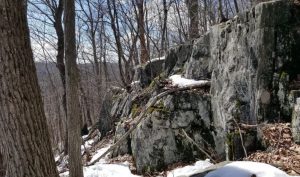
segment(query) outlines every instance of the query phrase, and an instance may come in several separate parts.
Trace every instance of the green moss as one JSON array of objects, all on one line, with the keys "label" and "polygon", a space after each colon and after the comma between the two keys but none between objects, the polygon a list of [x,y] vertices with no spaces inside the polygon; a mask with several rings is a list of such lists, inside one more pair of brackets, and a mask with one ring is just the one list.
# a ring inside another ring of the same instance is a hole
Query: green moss
[{"label": "green moss", "polygon": [[154,168],[150,165],[146,164],[148,165],[143,166],[142,173],[145,174],[151,174],[154,170]]},{"label": "green moss", "polygon": [[227,133],[226,136],[226,143],[228,146],[228,152],[229,160],[234,160],[235,154],[235,149],[234,138],[237,136],[239,136],[239,133],[237,132],[229,132],[231,133]]},{"label": "green moss", "polygon": [[226,143],[230,148],[233,144],[233,138],[234,134],[232,133],[227,133],[226,138]]},{"label": "green moss", "polygon": [[155,78],[154,80],[152,80],[148,87],[145,89],[153,90],[151,89],[155,88],[157,81]]},{"label": "green moss", "polygon": [[160,112],[162,114],[169,114],[170,112],[164,105],[163,101],[161,100],[153,106],[148,108],[147,113],[150,114],[154,112],[155,111]]},{"label": "green moss", "polygon": [[238,98],[236,101],[236,104],[235,104],[238,109],[242,106],[240,105],[242,105],[240,100]]},{"label": "green moss", "polygon": [[113,95],[112,98],[113,101],[116,101],[119,97],[121,95]]},{"label": "green moss", "polygon": [[288,73],[287,73],[283,71],[282,70],[280,77],[280,81],[283,82],[287,81],[288,77]]},{"label": "green moss", "polygon": [[131,113],[133,118],[135,117],[140,113],[141,109],[138,104],[133,104],[131,109]]}]

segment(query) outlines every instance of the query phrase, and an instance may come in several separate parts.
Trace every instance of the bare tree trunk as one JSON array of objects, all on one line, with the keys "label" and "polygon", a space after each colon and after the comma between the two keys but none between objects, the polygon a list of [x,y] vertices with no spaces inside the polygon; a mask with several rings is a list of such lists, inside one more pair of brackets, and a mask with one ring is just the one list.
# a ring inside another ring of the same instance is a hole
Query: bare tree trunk
[{"label": "bare tree trunk", "polygon": [[64,0],[64,5],[65,9],[64,16],[65,38],[65,49],[66,71],[66,83],[67,105],[67,114],[68,136],[68,140],[69,148],[68,146],[69,156],[69,169],[70,177],[83,177],[83,172],[81,158],[81,118],[80,113],[79,90],[79,71],[77,67],[76,60],[76,46],[75,23],[75,4],[74,0]]},{"label": "bare tree trunk", "polygon": [[[122,45],[121,40],[118,16],[118,12],[117,10],[115,1],[107,0],[108,13],[110,18],[110,23],[114,36],[117,50],[118,58],[118,64],[120,75],[121,80],[124,87],[125,85],[126,89],[130,83],[130,80],[128,80],[128,74],[127,67],[126,65],[128,61],[126,61]],[[124,70],[125,67],[125,72]]]},{"label": "bare tree trunk", "polygon": [[190,21],[189,32],[189,38],[192,39],[198,38],[200,36],[199,33],[199,18],[198,9],[199,7],[198,0],[186,0],[186,2],[188,9],[188,13]]},{"label": "bare tree trunk", "polygon": [[[181,0],[176,0],[173,2],[175,2],[175,6],[176,8],[175,9],[177,13],[180,25],[180,28],[178,28],[179,37],[180,39],[180,43],[183,43],[184,41],[185,39],[186,40],[188,35],[187,34],[187,33],[184,29],[184,27],[181,15],[179,8],[179,3],[181,2],[177,2]],[[184,40],[182,39],[182,35],[184,38]]]},{"label": "bare tree trunk", "polygon": [[239,9],[238,5],[237,0],[234,0],[234,4],[236,12],[237,13],[239,13]]},{"label": "bare tree trunk", "polygon": [[139,36],[141,48],[141,63],[146,63],[149,59],[149,54],[147,48],[145,34],[145,28],[144,11],[144,0],[136,0],[136,2],[138,10],[138,26]]},{"label": "bare tree trunk", "polygon": [[[57,69],[58,67],[60,77],[62,82],[63,90],[62,104],[64,111],[65,116],[63,117],[66,117],[67,112],[66,93],[66,85],[64,57],[64,33],[62,21],[63,9],[63,0],[59,0],[58,5],[57,7],[53,7],[49,6],[49,8],[51,8],[55,9],[54,16],[54,26],[57,37],[57,46],[56,65]],[[65,128],[64,147],[64,154],[67,155],[68,153],[68,143],[67,136],[68,138],[67,124]]]},{"label": "bare tree trunk", "polygon": [[[166,43],[167,35],[167,21],[168,13],[167,4],[166,0],[163,0],[163,6],[164,14],[163,21],[162,34],[161,45],[161,49],[163,53],[164,56],[167,49]],[[161,52],[160,51],[160,56],[162,56]]]},{"label": "bare tree trunk", "polygon": [[38,82],[30,44],[29,32],[27,24],[24,2],[23,0],[0,0],[0,45],[0,112],[0,150],[2,161],[6,163],[6,177],[58,177],[50,142],[48,129]]},{"label": "bare tree trunk", "polygon": [[[80,125],[83,125],[85,123],[87,123],[88,126],[92,126],[93,124],[92,117],[91,119],[90,105],[88,101],[87,96],[88,94],[85,93],[83,87],[80,87],[80,91],[82,96],[81,95],[82,101],[82,106],[83,114],[82,114],[86,119],[85,118],[83,122],[84,123]],[[85,112],[84,110],[85,107]]]},{"label": "bare tree trunk", "polygon": [[218,8],[219,14],[220,22],[222,22],[226,21],[226,19],[223,12],[223,7],[222,0],[218,0],[219,5]]},{"label": "bare tree trunk", "polygon": [[204,31],[206,32],[208,29],[208,22],[207,21],[208,17],[207,19],[208,11],[207,0],[202,1],[204,2],[204,10],[203,14],[204,26]]}]

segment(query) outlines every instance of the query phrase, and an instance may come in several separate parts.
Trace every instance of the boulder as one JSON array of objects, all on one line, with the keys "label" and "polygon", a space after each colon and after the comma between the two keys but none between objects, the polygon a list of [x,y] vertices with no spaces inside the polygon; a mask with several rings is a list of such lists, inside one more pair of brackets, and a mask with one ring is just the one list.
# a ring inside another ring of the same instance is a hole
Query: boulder
[{"label": "boulder", "polygon": [[192,47],[192,51],[188,59],[185,63],[184,67],[184,71],[183,75],[188,79],[203,80],[207,79],[211,79],[211,72],[209,69],[209,63],[211,59],[210,56],[210,40],[209,35],[204,35],[204,36],[200,38],[195,40],[193,45]]},{"label": "boulder", "polygon": [[213,138],[214,128],[211,124],[210,103],[210,96],[199,92],[196,91],[192,92],[181,92],[166,96],[157,102],[153,107],[149,108],[144,120],[140,123],[132,135],[131,143],[132,151],[135,161],[138,173],[145,173],[163,169],[174,162],[195,160],[196,157],[201,158],[205,158],[206,157],[180,134],[181,129],[185,130],[192,139],[205,149],[214,148],[215,146]]},{"label": "boulder", "polygon": [[[131,139],[129,136],[126,141],[122,143],[118,147],[114,149],[112,153],[112,157],[116,157],[120,155],[131,154]],[[129,129],[129,127],[125,121],[127,121],[123,119],[123,120],[118,123],[116,127],[114,139],[114,142],[117,142]]]},{"label": "boulder", "polygon": [[167,54],[165,59],[164,68],[165,75],[167,76],[175,74],[183,73],[184,72],[183,68],[185,64],[185,63],[190,57],[192,52],[193,46],[191,43],[185,43],[187,44],[177,46],[170,49]]},{"label": "boulder", "polygon": [[143,88],[148,86],[154,78],[158,76],[162,71],[164,62],[164,57],[161,58],[153,59],[145,64],[144,65],[140,65],[135,68],[135,73],[134,80],[139,82],[139,83]]}]

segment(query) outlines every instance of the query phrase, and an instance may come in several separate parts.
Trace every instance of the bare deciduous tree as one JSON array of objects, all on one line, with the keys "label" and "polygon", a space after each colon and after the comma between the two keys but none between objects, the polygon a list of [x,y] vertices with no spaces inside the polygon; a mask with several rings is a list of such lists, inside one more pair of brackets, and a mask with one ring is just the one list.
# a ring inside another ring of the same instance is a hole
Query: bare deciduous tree
[{"label": "bare deciduous tree", "polygon": [[70,177],[83,177],[83,172],[81,158],[81,117],[80,113],[79,90],[79,72],[76,61],[77,57],[76,46],[75,23],[75,4],[74,0],[64,0],[64,10],[65,8],[64,16],[64,20],[65,38],[64,42],[65,46],[66,73],[66,84],[67,106],[67,115],[68,137],[69,165],[69,169]]},{"label": "bare deciduous tree", "polygon": [[186,0],[186,2],[188,9],[188,13],[190,21],[189,32],[189,38],[192,39],[198,38],[200,36],[199,33],[199,13],[198,15],[199,7],[198,0]]},{"label": "bare deciduous tree", "polygon": [[144,10],[144,0],[136,0],[136,4],[138,11],[137,17],[138,23],[139,38],[140,42],[141,50],[140,57],[141,63],[146,63],[149,59],[148,49],[147,48],[145,34],[145,24],[144,15],[145,17]]}]

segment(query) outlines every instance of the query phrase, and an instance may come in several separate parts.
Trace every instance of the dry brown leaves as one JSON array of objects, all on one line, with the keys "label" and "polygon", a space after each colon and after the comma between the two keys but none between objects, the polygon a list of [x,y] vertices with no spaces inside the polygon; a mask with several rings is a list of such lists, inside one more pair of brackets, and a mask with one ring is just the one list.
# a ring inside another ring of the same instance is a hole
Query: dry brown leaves
[{"label": "dry brown leaves", "polygon": [[252,154],[244,160],[248,160],[266,163],[273,165],[283,170],[292,175],[300,174],[300,145],[295,144],[292,140],[292,135],[289,123],[278,123],[274,124],[266,124],[262,129],[263,137],[263,141],[267,147],[267,151],[259,151]]}]

